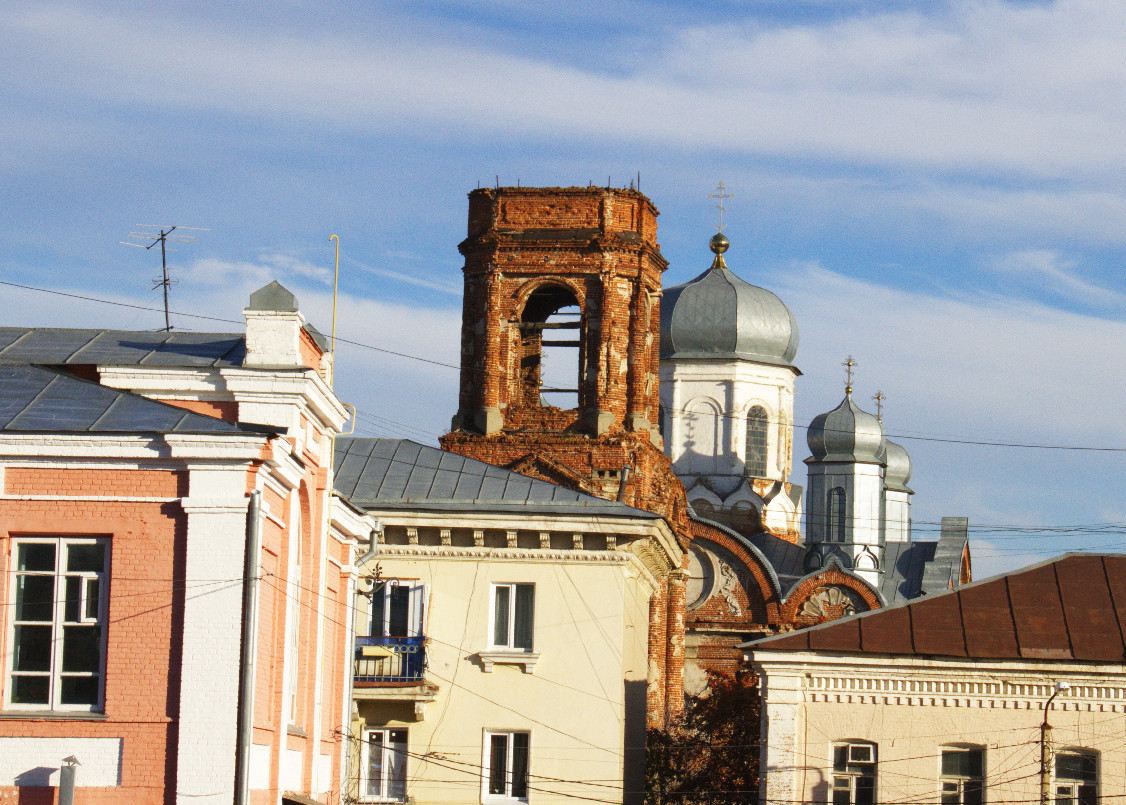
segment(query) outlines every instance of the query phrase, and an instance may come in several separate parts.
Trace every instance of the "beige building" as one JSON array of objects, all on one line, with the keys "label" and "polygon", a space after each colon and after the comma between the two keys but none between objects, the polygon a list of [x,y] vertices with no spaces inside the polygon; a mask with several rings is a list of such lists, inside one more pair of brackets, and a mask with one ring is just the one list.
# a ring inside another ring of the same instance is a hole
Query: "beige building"
[{"label": "beige building", "polygon": [[1070,805],[1112,801],[1126,790],[1126,671],[1123,615],[1126,611],[1126,556],[1069,555],[1024,570],[904,604],[742,646],[761,681],[762,711],[760,786],[762,803],[833,803],[837,805],[868,805],[872,803],[941,803],[945,805],[1038,802],[1045,782],[1051,802]]},{"label": "beige building", "polygon": [[357,612],[353,723],[352,792],[362,802],[466,803],[555,802],[591,799],[603,802],[638,802],[641,797],[649,658],[650,600],[661,579],[680,564],[682,552],[664,518],[406,440],[340,439],[337,444],[337,490],[381,522],[381,535],[359,567],[367,579]]}]

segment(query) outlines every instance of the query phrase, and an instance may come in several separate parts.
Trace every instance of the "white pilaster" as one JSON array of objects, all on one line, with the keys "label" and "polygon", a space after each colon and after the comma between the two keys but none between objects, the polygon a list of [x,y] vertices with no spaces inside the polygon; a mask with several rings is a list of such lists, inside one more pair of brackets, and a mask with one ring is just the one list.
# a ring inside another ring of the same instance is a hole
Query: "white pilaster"
[{"label": "white pilaster", "polygon": [[788,805],[803,801],[800,775],[807,748],[800,744],[803,693],[801,676],[773,674],[768,678],[760,674],[761,713],[760,776],[760,802],[764,805]]},{"label": "white pilaster", "polygon": [[242,580],[244,572],[247,510],[246,466],[230,468],[192,467],[189,478],[190,496],[181,502],[188,517],[184,585],[183,659],[180,674],[179,731],[177,746],[177,802],[183,805],[206,803],[229,804],[234,794],[242,606]]}]

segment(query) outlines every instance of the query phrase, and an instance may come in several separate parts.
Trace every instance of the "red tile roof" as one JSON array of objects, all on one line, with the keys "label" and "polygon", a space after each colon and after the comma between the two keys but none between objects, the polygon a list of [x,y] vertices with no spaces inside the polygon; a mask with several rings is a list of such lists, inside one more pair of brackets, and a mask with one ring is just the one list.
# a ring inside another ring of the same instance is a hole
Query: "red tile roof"
[{"label": "red tile roof", "polygon": [[913,656],[942,656],[978,659],[1050,659],[1122,663],[1126,658],[1126,555],[1067,554],[1054,560],[954,590],[812,628],[744,644],[752,652],[771,650],[807,650]]}]

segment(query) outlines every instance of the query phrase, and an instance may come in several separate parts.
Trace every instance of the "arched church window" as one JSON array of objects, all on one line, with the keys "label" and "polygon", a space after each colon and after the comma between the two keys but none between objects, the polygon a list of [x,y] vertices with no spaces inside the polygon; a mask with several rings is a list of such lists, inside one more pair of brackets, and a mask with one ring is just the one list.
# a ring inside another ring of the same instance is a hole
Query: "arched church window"
[{"label": "arched church window", "polygon": [[845,519],[846,507],[845,490],[839,486],[829,491],[828,510],[828,528],[827,541],[845,542]]},{"label": "arched church window", "polygon": [[553,406],[565,409],[576,408],[579,404],[579,387],[582,374],[581,325],[581,312],[575,295],[566,287],[550,284],[536,289],[529,297],[524,307],[519,324],[520,334],[520,378],[522,389],[522,401],[527,405]]},{"label": "arched church window", "polygon": [[746,430],[745,475],[750,478],[765,478],[767,470],[768,413],[762,406],[756,405],[751,408],[747,415]]}]

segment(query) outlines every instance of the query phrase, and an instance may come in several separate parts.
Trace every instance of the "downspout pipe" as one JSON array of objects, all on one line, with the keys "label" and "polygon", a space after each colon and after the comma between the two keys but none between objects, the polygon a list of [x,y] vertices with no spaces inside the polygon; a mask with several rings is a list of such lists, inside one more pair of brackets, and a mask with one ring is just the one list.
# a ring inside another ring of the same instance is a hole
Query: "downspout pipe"
[{"label": "downspout pipe", "polygon": [[624,464],[621,469],[619,486],[616,500],[621,503],[625,497],[628,482],[631,474],[632,468],[630,464]]},{"label": "downspout pipe", "polygon": [[249,775],[250,753],[253,724],[254,699],[253,690],[255,676],[258,594],[258,571],[261,541],[261,491],[255,490],[250,493],[247,521],[246,555],[244,568],[242,642],[239,685],[239,708],[237,726],[237,751],[235,801],[236,805],[248,805],[250,785]]}]

